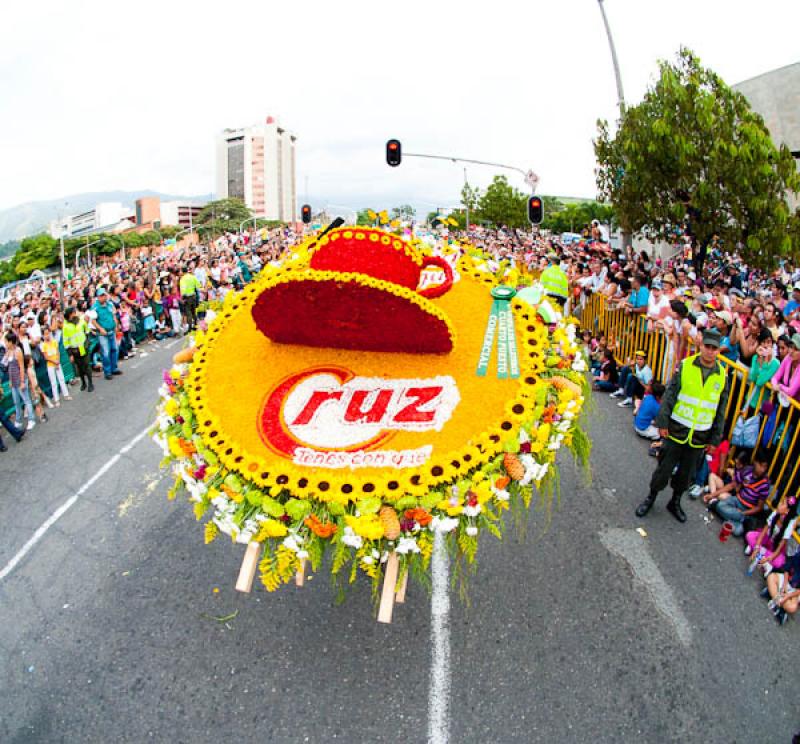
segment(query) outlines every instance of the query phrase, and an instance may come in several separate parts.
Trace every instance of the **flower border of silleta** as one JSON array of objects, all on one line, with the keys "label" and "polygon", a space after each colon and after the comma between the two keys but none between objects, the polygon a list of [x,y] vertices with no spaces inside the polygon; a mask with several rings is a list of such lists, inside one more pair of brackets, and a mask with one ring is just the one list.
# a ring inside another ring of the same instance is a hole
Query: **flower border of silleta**
[{"label": "flower border of silleta", "polygon": [[[202,373],[193,360],[213,334],[223,333],[229,313],[218,312],[205,329],[196,332],[163,375],[156,420],[150,435],[163,451],[162,467],[170,468],[175,478],[168,497],[186,494],[198,521],[203,522],[206,544],[223,534],[247,546],[265,588],[271,592],[294,579],[301,584],[307,562],[315,573],[327,565],[339,594],[362,573],[370,578],[376,600],[386,573],[403,593],[409,575],[428,588],[435,533],[442,533],[464,591],[468,572],[474,571],[480,533],[488,532],[500,539],[507,526],[502,512],[509,510],[524,525],[536,488],[548,506],[558,489],[557,451],[565,445],[579,464],[587,470],[591,443],[578,421],[587,393],[586,360],[577,337],[576,320],[562,318],[547,302],[528,304],[522,294],[510,302],[517,331],[520,371],[515,397],[507,404],[504,418],[488,430],[474,432],[460,452],[436,458],[414,472],[373,479],[378,487],[365,492],[363,475],[323,474],[308,468],[307,478],[297,478],[297,466],[288,466],[282,478],[279,466],[266,478],[240,467],[238,452],[215,452],[206,427],[201,426],[195,409],[200,398],[193,389]],[[461,252],[457,270],[494,288],[509,280],[509,273],[469,244],[443,248]],[[297,246],[283,265],[268,265],[245,293],[305,263],[312,237]],[[416,249],[430,252],[429,246],[415,240]]]}]

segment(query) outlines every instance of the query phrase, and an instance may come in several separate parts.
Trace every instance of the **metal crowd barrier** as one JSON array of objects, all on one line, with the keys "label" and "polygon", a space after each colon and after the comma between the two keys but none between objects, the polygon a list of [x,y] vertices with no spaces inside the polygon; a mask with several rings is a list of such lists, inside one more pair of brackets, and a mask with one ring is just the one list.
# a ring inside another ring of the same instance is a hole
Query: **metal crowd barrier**
[{"label": "metal crowd barrier", "polygon": [[[606,335],[607,341],[612,346],[617,363],[622,365],[633,359],[636,351],[644,351],[655,380],[659,380],[666,385],[678,360],[671,352],[669,338],[662,331],[648,331],[644,317],[627,314],[623,310],[610,307],[606,297],[597,293],[583,298],[573,303],[573,314],[580,322],[582,328]],[[760,447],[766,448],[770,456],[769,473],[773,488],[770,499],[770,506],[774,505],[777,494],[781,498],[800,495],[798,434],[800,434],[800,404],[793,399],[785,399],[786,405],[781,404],[771,384],[767,382],[753,408],[758,412],[765,401],[771,401],[775,410],[774,419],[762,414],[758,442]],[[718,358],[730,380],[730,392],[726,410],[724,438],[730,441],[736,422],[755,390],[755,383],[748,379],[749,369],[720,355]],[[731,446],[731,456],[736,449]]]}]

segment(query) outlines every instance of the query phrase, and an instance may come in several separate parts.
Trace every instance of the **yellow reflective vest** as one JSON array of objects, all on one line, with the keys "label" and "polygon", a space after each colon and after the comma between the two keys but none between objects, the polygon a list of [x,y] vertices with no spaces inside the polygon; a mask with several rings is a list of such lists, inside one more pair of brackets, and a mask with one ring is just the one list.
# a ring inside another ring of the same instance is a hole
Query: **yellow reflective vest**
[{"label": "yellow reflective vest", "polygon": [[85,321],[82,317],[77,323],[64,322],[62,330],[62,340],[63,344],[66,349],[77,348],[82,357],[85,353],[85,346],[87,331],[87,326]]},{"label": "yellow reflective vest", "polygon": [[564,299],[568,298],[568,281],[566,273],[556,263],[547,267],[542,273],[540,279],[546,294]]},{"label": "yellow reflective vest", "polygon": [[702,371],[694,362],[697,355],[685,358],[680,369],[680,389],[670,418],[688,429],[687,437],[682,440],[670,434],[670,439],[680,444],[689,443],[692,447],[701,448],[706,445],[696,445],[692,440],[695,431],[700,432],[710,430],[715,418],[719,401],[725,387],[726,379],[720,365],[716,371],[710,374],[704,384]]}]

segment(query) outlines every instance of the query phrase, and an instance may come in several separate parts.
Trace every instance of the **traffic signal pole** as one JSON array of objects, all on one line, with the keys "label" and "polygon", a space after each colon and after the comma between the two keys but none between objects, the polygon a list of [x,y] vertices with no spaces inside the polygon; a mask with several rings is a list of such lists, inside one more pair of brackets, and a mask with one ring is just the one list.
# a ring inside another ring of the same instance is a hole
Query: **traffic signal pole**
[{"label": "traffic signal pole", "polygon": [[[531,194],[535,194],[536,189],[539,180],[537,175],[531,170],[526,171],[518,167],[497,163],[456,157],[414,153],[404,153],[404,157],[416,157],[432,159],[446,160],[455,163],[466,163],[482,165],[514,171],[523,175],[525,181],[532,189]],[[469,230],[469,205],[465,204],[466,211],[465,220],[466,220],[465,229]],[[468,185],[466,167],[464,167],[464,178],[465,186]]]},{"label": "traffic signal pole", "polygon": [[523,175],[526,182],[532,189],[534,194],[539,180],[535,173],[531,170],[526,171],[517,167],[493,162],[462,158],[458,157],[437,155],[414,153],[403,153],[403,157],[416,157],[432,159],[446,160],[455,163],[468,163],[489,166],[514,171]]}]

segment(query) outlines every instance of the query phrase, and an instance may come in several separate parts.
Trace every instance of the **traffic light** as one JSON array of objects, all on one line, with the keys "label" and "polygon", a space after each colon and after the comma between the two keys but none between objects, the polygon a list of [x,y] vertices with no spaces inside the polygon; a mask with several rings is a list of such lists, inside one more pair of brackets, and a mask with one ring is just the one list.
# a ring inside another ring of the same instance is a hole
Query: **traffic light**
[{"label": "traffic light", "polygon": [[541,198],[537,196],[532,196],[528,198],[527,208],[528,218],[531,224],[538,225],[543,221],[543,202]]},{"label": "traffic light", "polygon": [[399,140],[395,139],[389,139],[386,144],[386,161],[389,166],[395,167],[400,166],[402,154],[401,144]]},{"label": "traffic light", "polygon": [[311,224],[312,214],[311,206],[307,204],[303,204],[301,208],[301,219],[304,224]]}]

